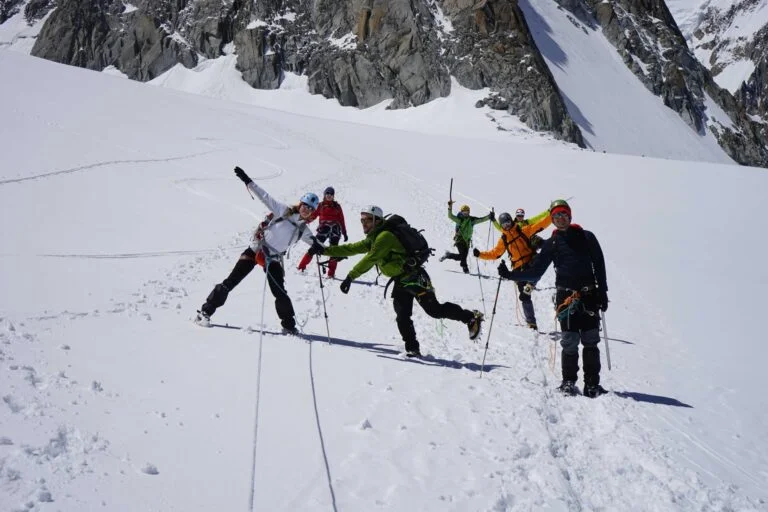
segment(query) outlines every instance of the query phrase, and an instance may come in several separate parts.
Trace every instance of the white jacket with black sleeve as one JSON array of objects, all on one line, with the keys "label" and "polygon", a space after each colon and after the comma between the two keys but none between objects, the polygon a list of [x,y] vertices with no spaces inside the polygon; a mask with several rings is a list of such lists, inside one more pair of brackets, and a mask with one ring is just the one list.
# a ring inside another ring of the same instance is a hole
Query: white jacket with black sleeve
[{"label": "white jacket with black sleeve", "polygon": [[301,240],[311,246],[314,238],[306,223],[295,208],[276,200],[254,182],[252,180],[246,187],[275,215],[263,231],[263,237],[258,240],[254,239],[250,246],[255,253],[263,249],[267,257],[282,257],[292,245]]}]

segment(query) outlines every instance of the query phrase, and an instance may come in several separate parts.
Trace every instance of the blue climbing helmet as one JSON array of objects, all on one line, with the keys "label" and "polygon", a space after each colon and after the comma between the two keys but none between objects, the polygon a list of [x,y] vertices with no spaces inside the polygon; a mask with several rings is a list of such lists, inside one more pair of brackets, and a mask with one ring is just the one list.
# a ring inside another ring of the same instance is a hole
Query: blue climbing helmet
[{"label": "blue climbing helmet", "polygon": [[305,204],[310,207],[314,210],[317,209],[319,202],[319,198],[315,193],[309,192],[300,197],[300,202]]}]

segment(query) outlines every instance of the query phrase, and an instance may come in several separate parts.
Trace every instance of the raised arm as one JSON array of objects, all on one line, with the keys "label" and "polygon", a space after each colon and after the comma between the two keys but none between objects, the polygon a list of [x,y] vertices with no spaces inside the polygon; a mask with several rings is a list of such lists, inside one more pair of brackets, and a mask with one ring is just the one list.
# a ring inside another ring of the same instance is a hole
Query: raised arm
[{"label": "raised arm", "polygon": [[272,212],[277,215],[283,215],[288,208],[288,205],[281,202],[275,199],[253,181],[251,181],[247,186],[250,191]]},{"label": "raised arm", "polygon": [[453,202],[449,200],[448,205],[448,218],[453,221],[453,222],[458,223],[459,221],[458,217],[453,214],[452,210],[452,206]]}]

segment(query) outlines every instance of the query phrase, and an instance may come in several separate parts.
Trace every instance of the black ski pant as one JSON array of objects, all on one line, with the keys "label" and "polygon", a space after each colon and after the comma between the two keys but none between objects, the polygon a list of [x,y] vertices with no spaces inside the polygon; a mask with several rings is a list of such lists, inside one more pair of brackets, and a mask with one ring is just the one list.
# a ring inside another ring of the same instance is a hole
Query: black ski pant
[{"label": "black ski pant", "polygon": [[[575,382],[578,378],[579,364],[579,355],[578,351],[579,343],[583,344],[582,359],[584,374],[584,385],[599,385],[601,365],[598,345],[600,341],[599,328],[599,309],[597,305],[597,297],[593,290],[586,292],[580,292],[580,301],[577,307],[572,308],[569,315],[559,321],[562,332],[561,344],[562,350],[562,374],[563,380]],[[556,301],[559,311],[567,298],[573,294],[573,290],[558,287]]]},{"label": "black ski pant", "polygon": [[440,303],[437,299],[428,274],[423,268],[419,268],[416,272],[409,276],[395,280],[392,293],[393,305],[396,315],[396,320],[399,331],[405,344],[406,351],[418,351],[419,347],[413,323],[411,318],[414,300],[416,300],[425,312],[433,318],[454,320],[467,324],[474,317],[474,313],[450,302]]},{"label": "black ski pant", "polygon": [[[241,255],[230,274],[222,283],[216,285],[207,298],[201,310],[210,316],[226,302],[229,292],[235,288],[253,269],[256,265],[256,253],[249,247]],[[284,281],[284,271],[280,259],[267,259],[267,264],[265,270],[266,276],[270,290],[275,299],[275,307],[283,327],[289,329],[295,329],[294,310],[290,298],[285,290]]]},{"label": "black ski pant", "polygon": [[455,260],[459,261],[462,268],[465,273],[469,272],[467,260],[468,255],[469,251],[469,245],[466,241],[461,238],[455,239],[455,245],[459,253],[454,253],[446,252],[445,257],[447,259]]}]

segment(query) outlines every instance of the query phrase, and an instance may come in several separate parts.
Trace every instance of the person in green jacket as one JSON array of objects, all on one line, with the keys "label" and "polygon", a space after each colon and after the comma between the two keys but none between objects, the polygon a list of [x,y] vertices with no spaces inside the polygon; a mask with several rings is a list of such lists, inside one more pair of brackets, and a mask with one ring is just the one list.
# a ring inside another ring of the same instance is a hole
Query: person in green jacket
[{"label": "person in green jacket", "polygon": [[429,276],[422,266],[413,267],[406,264],[407,256],[405,248],[392,232],[382,229],[384,218],[382,209],[377,206],[368,206],[361,211],[361,222],[366,238],[357,242],[328,247],[316,246],[311,249],[312,254],[322,254],[333,257],[346,257],[358,254],[365,254],[351,270],[339,287],[344,294],[348,293],[354,279],[359,277],[376,265],[382,274],[393,279],[394,284],[392,295],[397,325],[405,345],[407,357],[416,357],[421,356],[419,344],[411,317],[413,303],[415,299],[426,313],[435,318],[445,318],[462,322],[468,326],[470,339],[476,339],[480,333],[483,316],[479,311],[467,310],[451,302],[440,303],[437,299]]},{"label": "person in green jacket", "polygon": [[459,260],[464,273],[469,273],[467,258],[472,241],[473,230],[475,225],[491,220],[495,222],[495,218],[493,212],[484,217],[476,217],[470,216],[470,207],[467,205],[462,205],[458,215],[454,215],[452,209],[453,201],[448,201],[448,216],[455,224],[454,244],[458,250],[458,254],[447,251],[440,258],[441,263],[444,259]]}]

